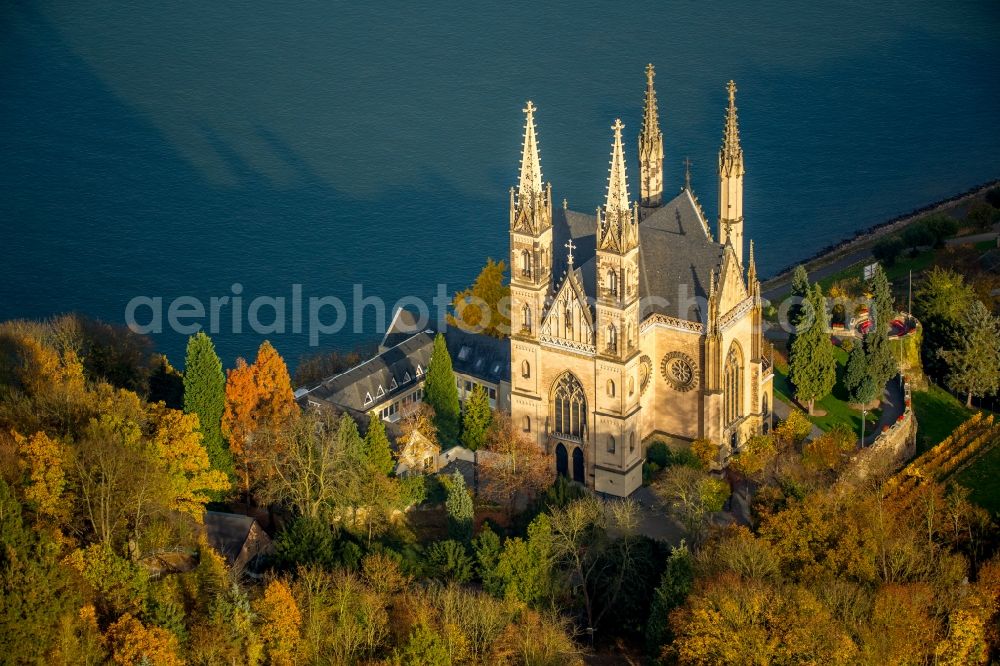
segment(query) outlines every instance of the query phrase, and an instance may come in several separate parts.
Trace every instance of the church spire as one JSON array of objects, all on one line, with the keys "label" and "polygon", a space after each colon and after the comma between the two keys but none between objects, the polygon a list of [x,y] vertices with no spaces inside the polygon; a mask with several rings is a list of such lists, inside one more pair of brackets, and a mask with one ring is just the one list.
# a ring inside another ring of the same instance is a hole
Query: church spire
[{"label": "church spire", "polygon": [[621,132],[624,127],[620,119],[616,119],[615,123],[612,127],[614,133],[609,180],[605,209],[610,210],[628,210],[629,206],[627,186],[626,168],[621,137]]},{"label": "church spire", "polygon": [[658,108],[654,84],[655,70],[651,62],[646,68],[647,84],[645,98],[643,126],[639,138],[641,198],[643,207],[656,207],[662,203],[663,176],[663,150],[662,135],[660,130]]},{"label": "church spire", "polygon": [[536,109],[530,99],[523,110],[526,116],[520,172],[518,193],[519,197],[529,197],[542,192],[542,178],[539,154],[536,136],[535,126],[533,114]]},{"label": "church spire", "polygon": [[630,209],[622,135],[623,124],[617,118],[612,128],[614,133],[606,201],[603,213],[603,220],[599,220],[598,231],[598,248],[624,252],[634,247],[637,242],[635,211]]},{"label": "church spire", "polygon": [[744,159],[739,137],[739,131],[735,99],[736,87],[734,82],[730,80],[727,87],[728,93],[728,105],[723,140],[719,155],[718,173],[719,177],[719,242],[723,244],[731,243],[741,266],[743,265],[743,195]]},{"label": "church spire", "polygon": [[743,153],[740,143],[737,110],[735,99],[736,88],[734,80],[729,80],[727,87],[729,100],[722,148],[720,152],[720,171],[724,162],[728,173],[737,170],[742,171]]},{"label": "church spire", "polygon": [[754,244],[752,238],[749,243],[749,253],[747,275],[747,284],[748,292],[755,297],[759,297],[760,293],[760,284],[758,280],[754,254]]},{"label": "church spire", "polygon": [[539,154],[534,117],[534,113],[537,109],[529,99],[523,111],[526,116],[518,186],[515,195],[512,188],[511,201],[511,230],[536,235],[551,226],[551,185],[543,188]]}]

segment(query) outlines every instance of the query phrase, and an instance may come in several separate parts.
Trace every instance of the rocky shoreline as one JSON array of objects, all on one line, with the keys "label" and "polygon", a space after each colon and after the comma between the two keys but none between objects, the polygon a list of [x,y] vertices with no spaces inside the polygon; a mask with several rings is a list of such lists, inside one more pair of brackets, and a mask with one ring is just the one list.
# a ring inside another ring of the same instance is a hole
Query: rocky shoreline
[{"label": "rocky shoreline", "polygon": [[764,288],[771,288],[789,280],[792,272],[797,265],[802,264],[809,269],[818,267],[838,259],[847,254],[868,248],[881,238],[897,232],[921,217],[957,206],[981,195],[990,189],[1000,184],[1000,180],[994,179],[948,198],[924,206],[857,232],[853,236],[835,244],[827,246],[805,259],[794,263],[782,269],[776,274],[766,279],[763,283]]}]

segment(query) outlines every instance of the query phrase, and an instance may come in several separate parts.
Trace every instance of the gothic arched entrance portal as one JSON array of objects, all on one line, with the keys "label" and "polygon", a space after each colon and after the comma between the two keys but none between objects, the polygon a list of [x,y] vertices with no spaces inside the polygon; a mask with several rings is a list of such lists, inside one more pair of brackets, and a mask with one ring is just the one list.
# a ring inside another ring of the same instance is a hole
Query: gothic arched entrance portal
[{"label": "gothic arched entrance portal", "polygon": [[569,473],[568,468],[568,457],[566,448],[563,443],[558,443],[555,449],[556,458],[557,474],[561,476],[568,476]]},{"label": "gothic arched entrance portal", "polygon": [[572,454],[573,462],[573,480],[577,482],[585,485],[584,470],[584,460],[582,451],[579,447],[575,447]]}]

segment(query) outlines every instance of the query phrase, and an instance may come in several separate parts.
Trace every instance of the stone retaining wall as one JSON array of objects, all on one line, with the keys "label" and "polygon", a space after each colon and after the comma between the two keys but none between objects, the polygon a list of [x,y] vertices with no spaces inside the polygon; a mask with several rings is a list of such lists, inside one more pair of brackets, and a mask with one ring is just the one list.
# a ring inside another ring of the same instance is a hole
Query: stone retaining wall
[{"label": "stone retaining wall", "polygon": [[917,422],[911,406],[911,387],[908,379],[903,376],[905,405],[904,411],[895,424],[884,429],[871,445],[858,452],[853,458],[852,465],[858,478],[863,479],[873,470],[873,466],[882,467],[888,464],[894,472],[915,456],[916,445]]}]

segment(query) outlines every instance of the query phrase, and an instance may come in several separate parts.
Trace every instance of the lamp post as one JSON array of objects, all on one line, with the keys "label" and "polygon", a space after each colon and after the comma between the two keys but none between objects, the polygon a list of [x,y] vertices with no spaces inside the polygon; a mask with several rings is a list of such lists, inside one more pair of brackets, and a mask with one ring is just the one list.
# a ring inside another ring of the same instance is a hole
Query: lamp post
[{"label": "lamp post", "polygon": [[865,432],[866,408],[863,404],[862,408],[861,437],[860,448],[864,448],[865,444],[864,442]]}]

